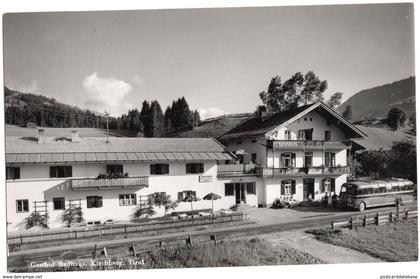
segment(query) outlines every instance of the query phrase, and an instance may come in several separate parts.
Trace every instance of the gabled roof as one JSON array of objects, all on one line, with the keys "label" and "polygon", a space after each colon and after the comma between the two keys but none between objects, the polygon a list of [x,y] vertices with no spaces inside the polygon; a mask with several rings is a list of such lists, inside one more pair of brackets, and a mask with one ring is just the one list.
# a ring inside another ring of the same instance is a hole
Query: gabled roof
[{"label": "gabled roof", "polygon": [[396,131],[392,131],[387,127],[371,127],[360,125],[355,125],[368,136],[364,138],[351,139],[357,145],[356,149],[371,150],[391,150],[394,143],[396,142],[407,141],[416,142],[416,135],[412,132],[410,128],[402,128]]},{"label": "gabled roof", "polygon": [[224,134],[220,138],[220,140],[226,140],[236,138],[244,138],[259,137],[263,136],[268,137],[269,135],[282,127],[286,126],[314,110],[321,114],[323,117],[335,120],[335,124],[340,126],[350,137],[362,137],[367,136],[362,131],[345,119],[339,114],[320,101],[316,103],[302,106],[289,110],[280,112],[272,115],[265,119],[257,117],[255,117],[245,122]]},{"label": "gabled roof", "polygon": [[211,138],[110,138],[107,144],[106,138],[92,137],[80,138],[80,142],[74,142],[47,137],[45,143],[39,144],[36,138],[6,137],[6,163],[11,164],[38,163],[53,163],[94,162],[125,161],[129,162],[148,161],[184,161],[229,160],[234,159],[233,155],[225,149],[223,145]]}]

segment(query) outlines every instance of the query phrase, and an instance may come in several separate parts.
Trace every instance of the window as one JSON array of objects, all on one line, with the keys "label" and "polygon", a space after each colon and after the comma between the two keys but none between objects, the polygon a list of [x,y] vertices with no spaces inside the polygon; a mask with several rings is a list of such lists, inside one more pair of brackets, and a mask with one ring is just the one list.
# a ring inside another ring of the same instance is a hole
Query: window
[{"label": "window", "polygon": [[256,187],[255,183],[246,183],[247,194],[250,194],[255,195],[256,193]]},{"label": "window", "polygon": [[324,137],[325,141],[330,141],[331,139],[331,131],[330,130],[326,130],[325,132],[325,136]]},{"label": "window", "polygon": [[186,165],[186,173],[195,174],[199,173],[203,173],[204,171],[204,164],[202,163],[189,163],[187,164]]},{"label": "window", "polygon": [[242,141],[237,141],[238,146],[239,145],[242,144]]},{"label": "window", "polygon": [[321,187],[321,192],[335,192],[335,179],[324,179],[322,184]]},{"label": "window", "polygon": [[243,164],[244,160],[244,158],[243,154],[236,154],[237,157],[240,164]]},{"label": "window", "polygon": [[258,140],[255,139],[251,140],[251,143],[257,143],[257,141]]},{"label": "window", "polygon": [[107,165],[107,174],[123,174],[123,165]]},{"label": "window", "polygon": [[335,155],[335,153],[331,152],[326,152],[325,155],[325,166],[329,167],[333,167],[336,166]]},{"label": "window", "polygon": [[312,129],[299,130],[298,133],[298,139],[301,140],[312,140],[313,129],[311,128]]},{"label": "window", "polygon": [[61,197],[59,198],[53,198],[53,209],[56,210],[64,210],[65,208],[65,198]]},{"label": "window", "polygon": [[295,167],[296,165],[296,155],[297,154],[288,152],[286,153],[282,153],[281,155],[281,159],[282,167]]},{"label": "window", "polygon": [[150,167],[150,174],[154,175],[158,175],[169,174],[169,164],[151,164]]},{"label": "window", "polygon": [[289,130],[285,130],[284,137],[285,140],[291,140],[291,131]]},{"label": "window", "polygon": [[87,208],[99,208],[103,206],[103,200],[102,196],[88,196],[87,199]]},{"label": "window", "polygon": [[251,156],[251,162],[255,164],[257,161],[257,154],[256,153],[252,153]]},{"label": "window", "polygon": [[313,162],[312,163],[313,159],[313,152],[305,152],[305,159],[304,164],[306,165],[304,165],[306,168],[311,167]]},{"label": "window", "polygon": [[25,199],[26,200],[16,200],[16,202],[17,212],[20,213],[25,212],[29,212],[29,200]]},{"label": "window", "polygon": [[296,194],[296,184],[295,180],[282,180],[281,183],[281,195],[291,195]]},{"label": "window", "polygon": [[119,205],[122,206],[126,206],[135,205],[137,204],[136,199],[136,194],[120,194],[119,197]]},{"label": "window", "polygon": [[226,183],[225,186],[225,196],[233,196],[234,194],[234,184],[232,183]]},{"label": "window", "polygon": [[72,166],[51,166],[50,169],[50,177],[53,178],[59,178],[68,177],[72,177]]},{"label": "window", "polygon": [[195,196],[196,196],[196,191],[187,190],[187,191],[178,192],[178,202],[182,202],[184,198],[185,198],[190,195]]},{"label": "window", "polygon": [[20,168],[18,167],[6,167],[6,178],[7,180],[16,179],[20,179]]},{"label": "window", "polygon": [[155,204],[156,201],[159,197],[164,196],[162,197],[166,196],[166,192],[154,192],[156,193],[149,194],[148,198],[149,200],[148,199],[149,204]]}]

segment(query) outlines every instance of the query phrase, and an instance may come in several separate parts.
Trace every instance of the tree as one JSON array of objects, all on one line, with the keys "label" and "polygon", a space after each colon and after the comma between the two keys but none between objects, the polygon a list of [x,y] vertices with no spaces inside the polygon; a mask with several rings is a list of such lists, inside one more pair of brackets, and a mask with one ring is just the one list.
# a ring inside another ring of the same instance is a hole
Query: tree
[{"label": "tree", "polygon": [[267,92],[261,92],[260,97],[269,114],[271,114],[297,107],[303,105],[323,100],[323,94],[327,88],[327,80],[322,81],[316,76],[314,72],[310,71],[304,75],[299,72],[295,74],[289,79],[282,83],[279,76],[272,78],[267,90]]},{"label": "tree", "polygon": [[356,159],[360,164],[359,173],[356,175],[367,176],[372,176],[376,179],[386,177],[389,175],[388,169],[389,161],[389,152],[381,150],[377,151],[366,151],[358,155]]},{"label": "tree", "polygon": [[345,108],[345,109],[342,114],[343,117],[347,120],[351,120],[352,116],[352,109],[351,105],[347,105]]},{"label": "tree", "polygon": [[33,211],[26,219],[25,229],[29,229],[36,226],[37,226],[45,228],[48,228],[49,214],[47,213],[41,215],[39,212]]},{"label": "tree", "polygon": [[405,113],[401,110],[397,108],[393,107],[395,108],[390,109],[387,116],[386,122],[389,127],[393,130],[395,131],[399,129],[402,125],[403,127],[406,120],[406,118]]},{"label": "tree", "polygon": [[190,117],[192,126],[195,127],[197,127],[199,125],[200,121],[200,115],[198,111],[199,110],[195,110],[190,112],[191,116]]},{"label": "tree", "polygon": [[415,130],[416,126],[416,116],[415,112],[411,114],[409,118],[409,123]]},{"label": "tree", "polygon": [[334,109],[340,105],[343,93],[339,92],[335,93],[334,93],[326,103],[326,105]]},{"label": "tree", "polygon": [[131,220],[134,221],[138,221],[142,218],[147,218],[152,216],[156,214],[156,211],[154,210],[152,205],[144,206],[140,204],[135,208],[135,209],[133,213],[130,217]]},{"label": "tree", "polygon": [[143,126],[143,133],[145,137],[152,137],[153,135],[153,121],[151,117],[151,110],[149,102],[145,100],[142,105],[142,110],[141,108],[140,116],[141,122]]},{"label": "tree", "polygon": [[167,195],[163,193],[159,193],[155,198],[154,200],[154,204],[159,207],[163,206],[165,210],[165,214],[164,214],[165,216],[168,210],[172,210],[179,206],[177,202],[172,200],[170,195]]},{"label": "tree", "polygon": [[407,141],[398,142],[394,143],[390,152],[389,172],[391,176],[396,177],[402,178],[406,178],[412,180],[413,182],[417,181],[416,153],[416,146],[414,143]]},{"label": "tree", "polygon": [[165,134],[165,120],[160,104],[156,100],[151,102],[150,110],[151,114],[151,118],[152,124],[151,122],[152,130],[152,137],[159,137]]}]

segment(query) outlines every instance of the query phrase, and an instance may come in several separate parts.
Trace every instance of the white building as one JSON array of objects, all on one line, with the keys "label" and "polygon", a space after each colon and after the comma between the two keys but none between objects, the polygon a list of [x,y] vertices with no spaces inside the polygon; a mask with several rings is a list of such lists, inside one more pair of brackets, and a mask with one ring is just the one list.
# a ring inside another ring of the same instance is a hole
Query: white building
[{"label": "white building", "polygon": [[[231,160],[235,158],[216,140],[208,138],[180,139],[158,138],[110,138],[108,143],[106,138],[80,138],[75,131],[67,138],[57,138],[47,137],[41,129],[39,135],[32,138],[6,137],[7,199],[7,215],[8,231],[18,230],[24,227],[26,218],[36,209],[41,215],[47,211],[50,217],[49,227],[62,227],[61,215],[70,204],[81,206],[86,223],[104,222],[108,220],[119,221],[128,220],[138,203],[148,203],[153,194],[164,192],[180,203],[176,211],[190,211],[190,203],[180,202],[189,193],[194,193],[200,198],[213,191],[224,198],[214,201],[215,210],[232,207],[235,203],[234,197],[224,197],[224,185],[217,180],[217,161]],[[208,209],[212,207],[211,201],[202,200],[194,203],[194,209]],[[98,176],[115,173],[126,174],[128,177],[98,179]],[[158,216],[163,216],[164,208],[156,208]]]},{"label": "white building", "polygon": [[243,123],[221,136],[220,140],[228,149],[239,157],[240,164],[223,164],[218,166],[218,173],[219,179],[224,180],[229,192],[233,192],[237,203],[248,203],[246,192],[246,182],[255,182],[257,187],[258,205],[263,206],[270,206],[276,198],[291,197],[297,200],[319,199],[327,193],[339,193],[340,187],[347,179],[350,169],[347,162],[349,145],[349,139],[364,137],[364,133],[322,102],[303,106],[291,110],[282,112],[266,117],[263,111],[257,116]]}]

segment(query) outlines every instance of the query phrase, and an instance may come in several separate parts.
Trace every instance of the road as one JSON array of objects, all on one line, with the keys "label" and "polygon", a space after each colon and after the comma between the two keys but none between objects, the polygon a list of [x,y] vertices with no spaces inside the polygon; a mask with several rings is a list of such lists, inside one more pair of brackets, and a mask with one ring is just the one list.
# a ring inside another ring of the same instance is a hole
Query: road
[{"label": "road", "polygon": [[[303,220],[284,223],[263,225],[257,224],[249,224],[232,227],[211,228],[206,230],[186,232],[174,233],[163,235],[147,236],[126,238],[124,239],[106,240],[94,242],[90,239],[88,243],[80,243],[18,251],[10,253],[8,259],[8,268],[29,266],[27,265],[31,262],[47,261],[51,259],[59,259],[64,260],[69,259],[88,258],[92,256],[92,252],[95,246],[99,249],[106,247],[109,255],[116,255],[125,250],[129,256],[128,248],[133,242],[141,251],[141,247],[147,247],[156,246],[159,241],[163,241],[168,244],[175,243],[180,243],[180,241],[185,241],[187,235],[191,235],[194,242],[208,241],[212,234],[216,235],[218,240],[227,239],[237,239],[271,233],[292,230],[318,228],[325,228],[329,226],[333,217],[335,222],[348,221],[351,216],[359,215],[362,216],[362,214],[354,211],[346,212],[336,212],[333,214],[319,214],[319,217],[313,217]],[[384,207],[380,208],[366,210],[363,214],[386,213],[397,210],[394,207]],[[417,210],[417,203],[403,207],[410,211]]]}]

